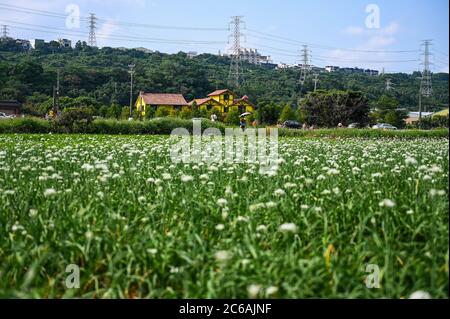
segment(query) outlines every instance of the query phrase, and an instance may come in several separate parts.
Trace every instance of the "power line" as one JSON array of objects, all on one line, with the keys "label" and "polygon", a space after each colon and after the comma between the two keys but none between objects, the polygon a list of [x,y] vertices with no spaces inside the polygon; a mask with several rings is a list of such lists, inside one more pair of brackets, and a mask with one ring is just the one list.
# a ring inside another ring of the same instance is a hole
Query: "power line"
[{"label": "power line", "polygon": [[[284,42],[292,45],[296,45],[300,44],[303,45],[307,45],[311,47],[326,49],[346,51],[352,52],[371,53],[393,53],[391,54],[398,53],[417,53],[419,50],[372,50],[352,49],[336,47],[319,44],[309,43],[295,40],[288,38],[282,37],[261,32],[256,30],[248,29],[248,31],[254,33],[262,35],[267,37],[265,39],[273,38],[272,41]],[[258,36],[250,35],[249,36],[257,37]]]},{"label": "power line", "polygon": [[[97,39],[98,38],[113,40],[118,40],[130,42],[147,42],[154,43],[193,44],[225,44],[225,41],[206,41],[186,40],[155,38],[137,37],[133,36],[117,35],[108,35],[99,33],[95,33]],[[22,25],[31,26],[40,28],[49,29],[50,30],[41,30],[33,28],[29,28],[18,26],[13,27],[24,30],[46,33],[55,34],[61,35],[63,32],[63,35],[75,36],[84,35],[85,33],[80,31],[72,30],[68,30],[46,26],[37,25],[17,22],[13,22]],[[61,32],[55,32],[55,30],[61,30]],[[4,21],[9,21],[7,20],[1,20]]]},{"label": "power line", "polygon": [[[144,28],[164,29],[175,30],[203,31],[227,31],[227,28],[201,27],[177,26],[163,25],[159,25],[136,23],[131,23],[123,21],[111,21],[107,19],[103,18],[97,18],[97,21],[102,22],[105,24],[123,25],[124,26]],[[5,4],[0,3],[0,7],[4,7],[3,9],[29,14],[45,16],[49,17],[66,19],[68,17],[66,15],[54,12],[33,9],[17,6]],[[81,20],[89,21],[90,17],[80,17]]]}]

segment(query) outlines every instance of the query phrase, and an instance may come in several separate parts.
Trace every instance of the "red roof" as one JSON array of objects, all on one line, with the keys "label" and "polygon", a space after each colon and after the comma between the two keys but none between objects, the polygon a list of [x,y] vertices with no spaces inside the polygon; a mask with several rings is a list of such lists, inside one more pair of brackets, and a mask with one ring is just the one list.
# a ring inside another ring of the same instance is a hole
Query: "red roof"
[{"label": "red roof", "polygon": [[188,105],[187,101],[185,99],[182,94],[177,94],[157,93],[140,93],[143,98],[146,105],[169,105],[184,106]]},{"label": "red roof", "polygon": [[210,96],[214,96],[222,94],[226,92],[228,92],[233,93],[229,90],[227,89],[223,89],[221,90],[217,90],[207,95]]},{"label": "red roof", "polygon": [[193,101],[189,102],[189,105],[192,105],[194,102],[199,106],[213,99],[210,97],[207,98],[195,99]]}]

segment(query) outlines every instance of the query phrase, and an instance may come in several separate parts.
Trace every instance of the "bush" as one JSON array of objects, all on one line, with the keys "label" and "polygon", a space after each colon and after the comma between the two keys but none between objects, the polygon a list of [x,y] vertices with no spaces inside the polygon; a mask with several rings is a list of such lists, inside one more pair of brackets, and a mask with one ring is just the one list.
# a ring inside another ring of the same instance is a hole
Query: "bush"
[{"label": "bush", "polygon": [[417,138],[421,137],[438,138],[449,138],[449,133],[448,129],[438,129],[426,131],[424,130],[389,130],[367,129],[323,129],[311,130],[289,129],[279,129],[279,136],[315,138],[319,137],[338,138],[352,138],[356,137],[365,138]]},{"label": "bush", "polygon": [[61,116],[57,122],[62,127],[64,131],[68,132],[87,133],[89,130],[89,126],[93,120],[93,116],[94,112],[92,108],[86,107],[79,108],[67,108],[63,110]]},{"label": "bush", "polygon": [[20,118],[14,119],[0,120],[0,133],[50,133],[55,131],[55,130],[51,122],[37,118],[30,117],[26,118]]}]

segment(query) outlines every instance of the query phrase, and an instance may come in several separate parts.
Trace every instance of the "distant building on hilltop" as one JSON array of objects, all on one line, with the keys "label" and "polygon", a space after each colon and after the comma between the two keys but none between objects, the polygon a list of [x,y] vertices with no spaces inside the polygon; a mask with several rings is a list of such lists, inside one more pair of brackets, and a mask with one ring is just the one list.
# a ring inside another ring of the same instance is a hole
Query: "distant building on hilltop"
[{"label": "distant building on hilltop", "polygon": [[341,68],[338,66],[325,66],[325,70],[330,73],[333,72],[335,72],[339,70]]},{"label": "distant building on hilltop", "polygon": [[72,47],[72,41],[68,39],[60,39],[62,38],[58,39],[58,41],[61,47],[63,48],[67,48]]}]

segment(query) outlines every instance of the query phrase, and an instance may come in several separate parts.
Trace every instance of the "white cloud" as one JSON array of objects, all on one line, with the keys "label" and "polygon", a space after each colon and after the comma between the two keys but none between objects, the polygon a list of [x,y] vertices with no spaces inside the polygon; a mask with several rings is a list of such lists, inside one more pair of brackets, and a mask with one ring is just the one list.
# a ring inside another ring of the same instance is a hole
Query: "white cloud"
[{"label": "white cloud", "polygon": [[97,45],[100,47],[108,45],[108,40],[110,36],[117,32],[120,28],[115,24],[114,25],[115,20],[109,19],[102,23],[96,32],[97,36]]}]

